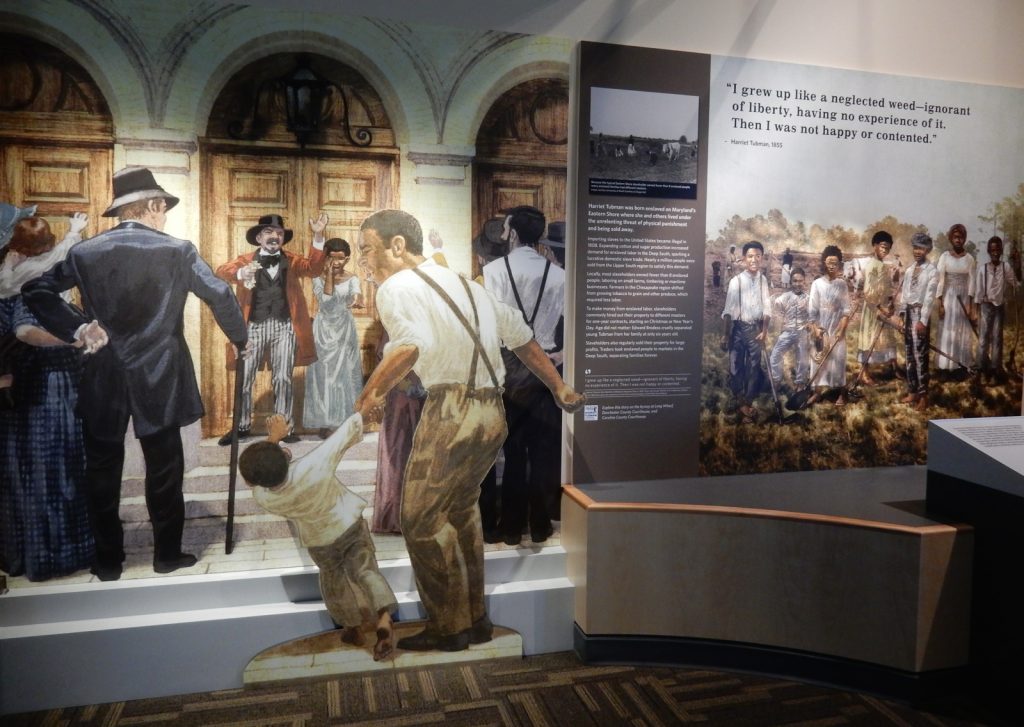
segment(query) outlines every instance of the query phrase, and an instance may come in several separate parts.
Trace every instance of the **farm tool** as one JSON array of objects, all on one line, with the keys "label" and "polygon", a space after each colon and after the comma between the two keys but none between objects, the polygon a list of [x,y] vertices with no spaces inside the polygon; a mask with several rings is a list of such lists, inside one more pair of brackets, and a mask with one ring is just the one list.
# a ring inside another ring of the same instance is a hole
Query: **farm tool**
[{"label": "farm tool", "polygon": [[791,410],[796,411],[804,409],[811,403],[814,396],[814,387],[832,353],[842,336],[836,336],[829,344],[820,358],[818,362],[818,367],[807,386],[796,392],[787,399],[786,407]]},{"label": "farm tool", "polygon": [[[930,342],[927,343],[928,348],[937,354],[942,356],[968,371],[969,375],[974,375],[976,372],[975,368],[964,363],[956,359]],[[903,333],[903,327],[885,318],[881,317],[879,319],[883,324]]]}]

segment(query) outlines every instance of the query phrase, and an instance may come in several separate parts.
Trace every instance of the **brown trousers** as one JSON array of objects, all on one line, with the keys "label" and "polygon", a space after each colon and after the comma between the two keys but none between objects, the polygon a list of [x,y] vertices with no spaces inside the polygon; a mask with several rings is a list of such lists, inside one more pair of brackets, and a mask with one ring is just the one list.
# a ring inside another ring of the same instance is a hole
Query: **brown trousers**
[{"label": "brown trousers", "polygon": [[308,552],[320,570],[320,591],[332,619],[338,624],[347,627],[355,627],[367,621],[376,622],[377,615],[383,608],[393,613],[397,610],[396,598],[388,583],[379,571],[373,543],[365,520],[360,519],[328,546],[309,546]]},{"label": "brown trousers", "polygon": [[481,482],[494,462],[507,433],[500,389],[478,389],[472,392],[463,384],[447,384],[431,387],[413,441],[412,449],[405,471],[401,511],[401,524],[418,589],[430,626],[442,635],[451,635],[465,630],[485,614],[483,540],[478,500]]}]

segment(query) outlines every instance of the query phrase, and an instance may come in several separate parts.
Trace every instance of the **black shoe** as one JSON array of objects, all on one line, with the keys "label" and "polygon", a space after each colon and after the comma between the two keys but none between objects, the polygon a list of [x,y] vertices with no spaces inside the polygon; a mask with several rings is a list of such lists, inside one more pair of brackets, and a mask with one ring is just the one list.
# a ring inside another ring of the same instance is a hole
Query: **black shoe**
[{"label": "black shoe", "polygon": [[282,442],[290,444],[296,443],[301,441],[301,438],[293,433],[292,433],[279,440]]},{"label": "black shoe", "polygon": [[505,544],[511,546],[517,546],[521,544],[522,538],[522,533],[515,533],[513,534],[506,534],[503,539]]},{"label": "black shoe", "polygon": [[409,651],[440,651],[453,652],[467,649],[470,642],[470,633],[472,629],[455,634],[447,635],[440,634],[429,627],[416,634],[398,640],[397,648]]},{"label": "black shoe", "polygon": [[97,576],[100,581],[118,581],[122,574],[122,568],[121,564],[95,564],[90,569],[91,574]]},{"label": "black shoe", "polygon": [[479,644],[486,643],[492,640],[493,636],[493,624],[486,614],[479,619],[473,622],[472,626],[465,632],[468,636],[470,644]]},{"label": "black shoe", "polygon": [[483,533],[483,539],[485,543],[492,544],[503,542],[505,538],[503,534],[496,530],[485,530]]},{"label": "black shoe", "polygon": [[[217,441],[219,446],[229,446],[232,441],[232,435],[233,431],[229,431]],[[238,429],[238,441],[241,442],[251,437],[251,429]]]},{"label": "black shoe", "polygon": [[536,530],[531,530],[531,538],[534,543],[541,543],[547,540],[551,536],[553,535],[553,527],[549,524],[544,528]]},{"label": "black shoe", "polygon": [[154,557],[153,568],[155,572],[163,574],[170,573],[179,569],[193,567],[197,562],[197,557],[193,555],[185,553],[179,553],[177,557],[172,558],[169,560],[159,560]]}]

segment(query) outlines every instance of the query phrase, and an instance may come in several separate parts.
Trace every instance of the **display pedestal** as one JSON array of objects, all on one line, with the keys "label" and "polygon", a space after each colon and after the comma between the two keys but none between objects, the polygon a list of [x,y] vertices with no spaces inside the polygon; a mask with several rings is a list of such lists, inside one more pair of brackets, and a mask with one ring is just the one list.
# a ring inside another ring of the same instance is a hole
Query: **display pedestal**
[{"label": "display pedestal", "polygon": [[969,527],[936,522],[924,516],[925,469],[909,467],[608,484],[567,489],[563,502],[563,545],[568,553],[569,577],[575,586],[576,649],[591,662],[667,662],[772,673],[916,699],[961,673],[968,662],[969,603],[973,533]]},{"label": "display pedestal", "polygon": [[930,422],[927,488],[927,504],[929,512],[972,524],[975,530],[971,644],[972,681],[979,696],[989,703],[1000,703],[1019,717],[1024,710],[1017,695],[1024,676],[1024,661],[1020,658],[1024,647],[1024,585],[1021,577],[1024,567],[1024,421],[1021,417],[939,420]]}]

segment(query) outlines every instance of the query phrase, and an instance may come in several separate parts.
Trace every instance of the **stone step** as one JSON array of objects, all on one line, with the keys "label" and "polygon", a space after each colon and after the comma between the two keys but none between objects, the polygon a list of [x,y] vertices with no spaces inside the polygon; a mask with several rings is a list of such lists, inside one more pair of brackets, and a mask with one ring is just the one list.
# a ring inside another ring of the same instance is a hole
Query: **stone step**
[{"label": "stone step", "polygon": [[[185,495],[186,520],[210,517],[226,518],[228,506],[226,488],[215,492],[189,493]],[[148,522],[148,512],[146,508],[144,494],[130,496],[122,496],[119,513],[123,523]],[[265,513],[261,506],[256,503],[249,488],[240,484],[235,497],[235,516],[259,514]],[[375,488],[371,485],[351,486],[349,489],[372,505]],[[373,507],[369,507],[366,511],[368,517]]]},{"label": "stone step", "polygon": [[[186,472],[183,482],[183,493],[199,493],[228,492],[229,467],[226,463],[222,465],[200,466]],[[348,487],[374,486],[376,471],[376,459],[358,459],[347,455],[336,472],[340,480]],[[128,477],[122,481],[122,498],[139,497],[144,496],[144,477]],[[236,492],[240,492],[248,488],[240,478],[236,479]]]},{"label": "stone step", "polygon": [[[233,528],[233,538],[236,542],[293,537],[294,533],[286,520],[265,513],[236,516]],[[185,525],[182,549],[191,553],[189,545],[204,547],[212,543],[223,542],[225,535],[225,517],[207,517],[188,520]],[[124,545],[126,549],[143,548],[153,548],[152,529],[148,521],[124,522]]]},{"label": "stone step", "polygon": [[[198,467],[221,466],[228,466],[230,459],[230,447],[217,445],[217,438],[209,438],[201,441],[198,448]],[[345,459],[371,460],[376,462],[378,442],[378,432],[365,433],[362,441],[352,446],[345,455]],[[315,435],[300,435],[302,441],[286,445],[295,457],[302,456],[315,448],[322,441]],[[240,443],[240,452],[251,444],[261,440],[262,436],[257,436]]]}]

